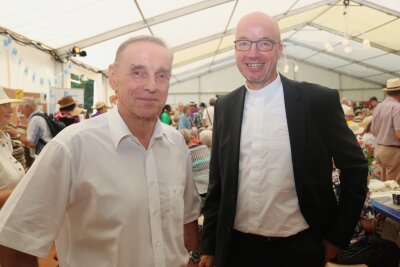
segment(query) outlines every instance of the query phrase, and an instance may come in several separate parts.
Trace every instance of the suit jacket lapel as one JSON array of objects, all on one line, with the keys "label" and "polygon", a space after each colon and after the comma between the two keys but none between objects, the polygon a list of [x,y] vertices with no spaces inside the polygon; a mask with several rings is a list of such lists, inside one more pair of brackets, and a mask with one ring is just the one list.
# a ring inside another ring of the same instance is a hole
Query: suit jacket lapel
[{"label": "suit jacket lapel", "polygon": [[[291,148],[294,176],[296,185],[300,182],[298,177],[302,177],[303,170],[304,166],[303,162],[304,158],[305,145],[306,137],[306,127],[307,123],[306,118],[306,112],[304,102],[304,98],[303,100],[299,88],[293,83],[295,82],[289,80],[281,74],[281,77],[283,88],[288,129]],[[299,190],[300,186],[296,186],[298,190]]]},{"label": "suit jacket lapel", "polygon": [[232,183],[233,187],[235,191],[234,194],[236,194],[238,189],[239,160],[240,152],[241,127],[242,123],[246,90],[245,86],[242,86],[235,96],[231,103],[229,116],[231,128],[230,134],[231,138],[231,142],[232,146],[231,145],[232,165],[231,171]]}]

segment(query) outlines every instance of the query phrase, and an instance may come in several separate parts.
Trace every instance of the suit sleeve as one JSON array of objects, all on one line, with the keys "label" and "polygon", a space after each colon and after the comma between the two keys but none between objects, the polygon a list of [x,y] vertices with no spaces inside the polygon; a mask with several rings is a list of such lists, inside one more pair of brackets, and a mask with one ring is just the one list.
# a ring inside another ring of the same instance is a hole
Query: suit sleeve
[{"label": "suit sleeve", "polygon": [[336,219],[331,224],[331,226],[324,238],[339,247],[347,247],[353,235],[356,225],[359,220],[368,189],[367,188],[368,164],[358,143],[353,133],[349,128],[344,118],[343,110],[340,105],[338,92],[332,90],[334,94],[326,117],[324,123],[320,123],[325,141],[335,164],[341,171],[340,181],[341,187]]},{"label": "suit sleeve", "polygon": [[202,255],[214,255],[215,253],[216,234],[217,224],[221,198],[221,178],[219,168],[218,149],[219,151],[219,133],[220,127],[218,117],[218,99],[215,106],[214,117],[214,123],[213,128],[212,145],[209,175],[209,182],[207,196],[204,206],[204,219],[202,239]]}]

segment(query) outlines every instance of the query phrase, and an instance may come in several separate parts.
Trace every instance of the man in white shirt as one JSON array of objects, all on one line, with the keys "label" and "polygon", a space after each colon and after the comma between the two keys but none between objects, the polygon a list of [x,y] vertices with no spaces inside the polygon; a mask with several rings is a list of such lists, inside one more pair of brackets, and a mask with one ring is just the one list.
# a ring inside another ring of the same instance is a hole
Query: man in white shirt
[{"label": "man in white shirt", "polygon": [[114,63],[109,68],[109,81],[118,96],[118,106],[106,114],[68,127],[48,143],[25,177],[21,181],[0,213],[0,244],[37,256],[46,257],[55,238],[59,267],[81,267],[85,266],[108,267],[142,267],[197,266],[198,256],[197,220],[200,209],[200,201],[192,179],[190,154],[183,139],[176,130],[159,122],[158,115],[166,102],[171,72],[172,55],[163,42],[155,37],[142,36],[127,40],[118,49]]},{"label": "man in white shirt", "polygon": [[209,103],[209,107],[208,107],[203,111],[202,124],[203,126],[208,128],[212,128],[214,117],[214,110],[215,102],[216,102],[215,98],[210,98]]},{"label": "man in white shirt", "polygon": [[30,97],[25,97],[22,99],[23,103],[21,107],[22,112],[28,120],[27,132],[27,136],[18,134],[18,132],[13,129],[11,129],[8,131],[11,137],[13,137],[19,140],[26,146],[30,148],[30,157],[35,158],[40,153],[43,148],[53,137],[50,130],[45,118],[34,114],[44,114],[42,110],[40,110],[36,103],[34,99]]},{"label": "man in white shirt", "polygon": [[[337,91],[314,84],[292,81],[277,72],[276,67],[283,50],[278,24],[272,17],[260,12],[255,12],[241,18],[236,29],[235,51],[237,67],[246,80],[245,85],[218,99],[215,107],[208,192],[204,207],[201,267],[230,267],[243,266],[250,267],[269,266],[290,267],[295,266],[322,267],[329,260],[335,257],[338,247],[346,247],[352,236],[360,216],[367,190],[366,183],[368,170],[366,161],[354,135],[347,126]],[[339,204],[337,204],[332,185],[332,161],[341,171],[341,192]]]}]

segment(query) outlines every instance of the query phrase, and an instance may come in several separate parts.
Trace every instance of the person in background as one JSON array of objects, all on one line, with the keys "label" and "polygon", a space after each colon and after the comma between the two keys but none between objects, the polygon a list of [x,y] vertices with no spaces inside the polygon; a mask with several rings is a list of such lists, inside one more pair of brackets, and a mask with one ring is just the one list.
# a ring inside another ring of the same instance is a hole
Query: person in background
[{"label": "person in background", "polygon": [[177,130],[184,129],[192,129],[192,121],[190,120],[190,116],[189,114],[190,110],[189,106],[185,105],[181,114],[180,117]]},{"label": "person in background", "polygon": [[395,78],[387,80],[387,87],[381,90],[386,91],[386,97],[375,109],[373,113],[373,118],[371,127],[371,131],[376,138],[377,147],[375,151],[378,163],[382,166],[382,177],[383,181],[388,180],[394,180],[398,183],[400,183],[400,107],[400,78]]},{"label": "person in background", "polygon": [[109,95],[110,109],[114,108],[117,104],[118,100],[116,95],[111,95],[110,97]]},{"label": "person in background", "polygon": [[209,103],[209,107],[206,108],[203,113],[202,124],[203,126],[211,129],[213,124],[214,116],[214,110],[215,102],[216,102],[215,98],[210,98]]},{"label": "person in background", "polygon": [[201,125],[202,116],[201,118],[199,111],[200,113],[200,108],[197,107],[197,104],[191,101],[189,104],[189,117],[192,123],[192,126],[197,128],[197,129],[201,128],[202,124]]},{"label": "person in background", "polygon": [[208,129],[205,129],[198,133],[200,141],[200,142],[208,147],[211,153],[212,139],[212,130]]},{"label": "person in background", "polygon": [[[236,28],[234,45],[237,67],[246,80],[245,85],[218,99],[215,106],[209,184],[204,209],[204,219],[202,241],[202,259],[199,267],[221,267],[244,266],[248,267],[271,266],[289,267],[296,266],[320,267],[335,257],[339,248],[346,247],[352,237],[366,197],[368,168],[367,162],[355,137],[348,127],[341,107],[337,90],[310,83],[290,80],[277,72],[277,63],[283,52],[278,23],[265,13],[255,12],[241,18]],[[332,161],[341,170],[342,188],[340,195],[341,201],[337,204],[332,185]]]},{"label": "person in background", "polygon": [[172,121],[170,116],[171,110],[171,106],[168,104],[167,103],[164,107],[160,117],[160,121],[164,123],[164,124],[171,125]]},{"label": "person in background", "polygon": [[350,99],[346,97],[342,97],[340,103],[341,101],[341,106],[343,110],[346,120],[347,121],[352,121],[354,117],[353,103]]},{"label": "person in background", "polygon": [[209,169],[210,155],[209,150],[206,145],[200,144],[196,142],[193,136],[193,130],[183,129],[178,130],[183,136],[191,154],[192,164],[193,179],[195,182],[196,187],[202,201],[201,207],[203,207],[205,198],[206,198],[209,178]]},{"label": "person in background", "polygon": [[93,267],[102,266],[130,266],[195,267],[199,261],[198,246],[198,227],[197,222],[200,212],[200,200],[192,178],[191,155],[181,135],[174,129],[160,122],[158,116],[167,99],[172,65],[172,53],[160,39],[150,36],[139,36],[127,40],[118,47],[114,63],[108,69],[109,83],[118,96],[118,106],[101,116],[67,127],[47,144],[46,148],[23,178],[0,212],[0,244],[40,257],[47,256],[55,238],[59,266]]},{"label": "person in background", "polygon": [[[11,104],[23,103],[19,100],[9,98],[2,87],[0,87],[0,211],[17,184],[24,175],[25,171],[21,163],[12,156],[13,149],[10,137],[4,130],[11,118],[13,111]],[[5,267],[15,267],[13,259],[19,258],[22,265],[21,266],[37,267],[38,263],[36,257],[27,254],[22,252],[16,251],[0,245],[0,266]]]},{"label": "person in background", "polygon": [[39,113],[44,114],[42,110],[39,109],[36,103],[33,98],[29,97],[24,97],[22,100],[21,110],[24,115],[28,120],[27,135],[22,135],[13,129],[8,130],[9,135],[16,139],[21,141],[24,145],[30,148],[30,154],[31,158],[36,158],[37,156],[46,144],[48,142],[53,138],[49,127],[44,117],[34,115]]},{"label": "person in background", "polygon": [[60,111],[55,114],[54,118],[61,121],[67,126],[80,122],[79,115],[83,110],[83,109],[78,106],[77,105],[74,99],[70,96],[64,96],[57,102],[59,106],[59,110]]},{"label": "person in background", "polygon": [[[339,250],[336,257],[331,261],[338,264],[365,264],[369,267],[397,267],[400,259],[400,250],[394,242],[383,239],[376,233],[376,226],[377,222],[371,203],[370,194],[368,191],[367,195],[362,212],[361,211],[360,219],[356,227],[348,248]],[[340,193],[340,171],[334,168],[332,175],[334,189],[338,202],[340,201],[339,191]]]},{"label": "person in background", "polygon": [[95,109],[96,111],[96,113],[91,116],[94,117],[95,117],[104,113],[106,113],[108,108],[105,102],[103,101],[98,101],[93,107],[92,105],[92,109]]},{"label": "person in background", "polygon": [[377,97],[374,96],[370,98],[369,101],[369,110],[368,115],[372,115],[375,108],[378,106],[379,102],[377,98]]}]

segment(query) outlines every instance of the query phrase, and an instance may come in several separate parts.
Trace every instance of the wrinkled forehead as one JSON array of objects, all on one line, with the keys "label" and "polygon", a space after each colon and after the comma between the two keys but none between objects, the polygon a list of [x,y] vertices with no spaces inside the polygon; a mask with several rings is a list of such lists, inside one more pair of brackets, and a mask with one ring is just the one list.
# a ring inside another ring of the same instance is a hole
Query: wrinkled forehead
[{"label": "wrinkled forehead", "polygon": [[154,60],[165,61],[172,63],[172,53],[170,50],[163,46],[154,42],[148,41],[137,41],[139,42],[132,43],[126,46],[120,53],[118,58],[118,62],[124,59],[134,60],[138,60],[142,59],[147,58]]}]

